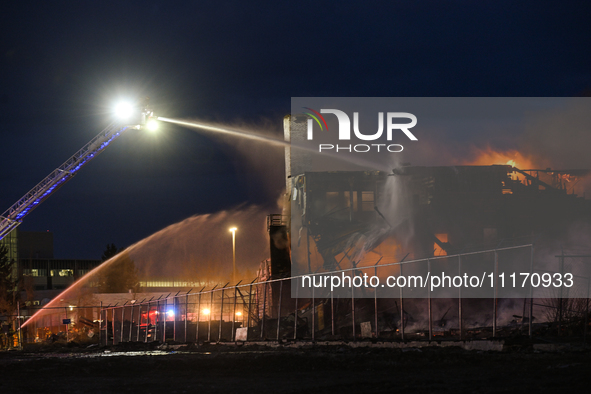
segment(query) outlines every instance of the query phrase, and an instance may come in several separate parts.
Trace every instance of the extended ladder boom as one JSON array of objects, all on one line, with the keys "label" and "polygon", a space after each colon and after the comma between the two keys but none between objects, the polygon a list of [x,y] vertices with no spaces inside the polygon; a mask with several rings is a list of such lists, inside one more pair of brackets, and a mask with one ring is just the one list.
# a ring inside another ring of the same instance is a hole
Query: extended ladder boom
[{"label": "extended ladder boom", "polygon": [[2,239],[22,222],[23,218],[60,187],[73,177],[79,169],[103,151],[106,146],[112,141],[123,133],[123,132],[131,126],[123,126],[117,123],[113,123],[102,131],[88,143],[27,193],[0,216],[0,240]]}]

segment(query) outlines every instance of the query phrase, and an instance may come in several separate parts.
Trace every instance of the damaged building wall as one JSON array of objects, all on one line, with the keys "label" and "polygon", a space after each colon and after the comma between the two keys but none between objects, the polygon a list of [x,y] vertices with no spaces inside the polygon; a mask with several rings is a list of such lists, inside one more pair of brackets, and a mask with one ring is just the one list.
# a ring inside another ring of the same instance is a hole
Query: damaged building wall
[{"label": "damaged building wall", "polygon": [[306,272],[312,272],[320,267],[310,262],[310,255],[319,252],[323,270],[355,267],[366,254],[385,242],[393,242],[399,245],[396,249],[397,259],[410,253],[411,259],[456,253],[470,249],[496,247],[501,241],[504,245],[530,242],[532,234],[549,238],[556,237],[575,221],[591,222],[591,202],[570,192],[564,180],[587,175],[586,171],[521,170],[508,165],[491,166],[403,167],[394,169],[390,174],[381,171],[321,172],[306,172],[295,177],[292,195],[294,217],[302,220],[301,227],[291,229],[300,234],[300,244],[312,241],[312,246],[299,259]]}]

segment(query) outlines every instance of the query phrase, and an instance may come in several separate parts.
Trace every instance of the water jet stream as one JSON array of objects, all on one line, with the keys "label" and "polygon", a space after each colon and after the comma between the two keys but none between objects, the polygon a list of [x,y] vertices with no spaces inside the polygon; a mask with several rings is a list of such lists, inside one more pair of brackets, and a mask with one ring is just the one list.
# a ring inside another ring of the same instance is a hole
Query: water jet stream
[{"label": "water jet stream", "polygon": [[284,147],[289,147],[318,155],[322,155],[325,157],[330,157],[336,160],[382,171],[391,171],[392,167],[388,164],[371,161],[358,157],[353,157],[329,151],[327,152],[320,152],[315,148],[300,144],[294,141],[287,141],[279,139],[232,128],[216,126],[200,122],[187,121],[162,117],[158,117],[158,120],[183,126],[221,133],[244,138],[255,140],[273,145]]},{"label": "water jet stream", "polygon": [[[76,304],[80,298],[93,297],[95,288],[87,285],[97,281],[104,272],[123,258],[131,259],[134,263],[140,282],[145,281],[147,288],[149,280],[170,280],[203,283],[209,281],[215,283],[226,279],[232,271],[232,251],[228,244],[229,237],[222,237],[230,226],[236,226],[240,229],[250,229],[240,233],[238,245],[239,258],[237,262],[237,280],[246,279],[250,282],[253,278],[256,267],[252,267],[253,263],[258,263],[265,257],[268,249],[267,230],[264,220],[269,207],[251,205],[238,207],[211,214],[195,215],[166,227],[133,244],[114,257],[104,262],[76,281],[27,319],[23,327],[31,322],[51,313],[51,308],[62,306],[61,301]],[[147,290],[154,293],[159,290]]]},{"label": "water jet stream", "polygon": [[196,128],[231,135],[260,141],[276,145],[286,147],[290,147],[290,142],[270,137],[263,136],[256,134],[243,131],[205,124],[206,123],[190,122],[162,117],[158,117],[158,120],[162,121],[192,128]]}]

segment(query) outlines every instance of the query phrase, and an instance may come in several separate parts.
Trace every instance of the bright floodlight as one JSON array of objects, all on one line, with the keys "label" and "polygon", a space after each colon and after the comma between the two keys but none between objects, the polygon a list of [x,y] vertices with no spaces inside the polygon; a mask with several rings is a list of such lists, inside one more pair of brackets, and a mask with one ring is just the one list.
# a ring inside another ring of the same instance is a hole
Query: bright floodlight
[{"label": "bright floodlight", "polygon": [[236,227],[232,227],[234,228],[230,228],[229,231],[234,233],[237,229]]},{"label": "bright floodlight", "polygon": [[149,119],[146,124],[146,128],[150,131],[156,131],[158,128],[158,122],[154,119]]},{"label": "bright floodlight", "polygon": [[210,314],[210,309],[206,308],[205,308],[202,310],[203,314],[208,315]]},{"label": "bright floodlight", "polygon": [[132,116],[134,112],[134,108],[130,103],[126,102],[122,102],[118,104],[117,104],[115,108],[115,114],[118,118],[123,120],[128,119]]}]

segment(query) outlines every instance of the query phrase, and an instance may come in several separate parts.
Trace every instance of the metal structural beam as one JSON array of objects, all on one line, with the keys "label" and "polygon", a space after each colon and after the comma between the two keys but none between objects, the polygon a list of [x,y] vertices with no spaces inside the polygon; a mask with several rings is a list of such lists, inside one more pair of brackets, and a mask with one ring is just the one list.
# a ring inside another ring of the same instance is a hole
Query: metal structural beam
[{"label": "metal structural beam", "polygon": [[0,240],[2,239],[18,226],[26,216],[42,202],[69,180],[76,174],[78,170],[104,150],[109,144],[131,126],[123,126],[117,123],[112,123],[72,156],[67,161],[57,168],[3,213],[0,217]]}]

